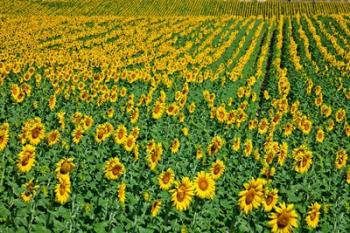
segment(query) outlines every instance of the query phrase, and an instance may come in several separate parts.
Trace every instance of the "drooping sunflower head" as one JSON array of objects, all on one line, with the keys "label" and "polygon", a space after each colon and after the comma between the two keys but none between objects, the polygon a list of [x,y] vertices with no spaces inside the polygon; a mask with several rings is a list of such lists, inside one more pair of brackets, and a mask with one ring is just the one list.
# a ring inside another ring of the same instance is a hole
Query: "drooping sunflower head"
[{"label": "drooping sunflower head", "polygon": [[194,181],[194,186],[195,192],[197,196],[203,199],[212,199],[215,195],[215,182],[213,178],[212,179],[211,174],[206,173],[203,171],[202,171],[198,173],[197,176]]},{"label": "drooping sunflower head", "polygon": [[175,189],[171,190],[172,194],[172,200],[173,204],[177,210],[182,211],[184,211],[188,209],[192,200],[193,194],[193,185],[189,178],[184,176],[180,182],[175,182]]},{"label": "drooping sunflower head", "polygon": [[121,204],[124,204],[126,199],[126,184],[123,182],[119,185],[118,190],[118,199]]},{"label": "drooping sunflower head", "polygon": [[250,139],[246,139],[244,146],[244,155],[246,156],[250,156],[253,150],[253,144],[252,139],[248,138]]},{"label": "drooping sunflower head", "polygon": [[295,210],[294,211],[294,206],[295,205],[291,204],[286,205],[285,203],[280,203],[279,207],[275,206],[275,212],[270,214],[269,219],[270,217],[270,221],[268,223],[273,233],[288,233],[293,231],[293,229],[298,227],[298,216]]},{"label": "drooping sunflower head", "polygon": [[113,158],[112,158],[107,161],[106,160],[104,172],[105,173],[105,177],[110,180],[115,180],[125,173],[125,167],[120,161],[117,157]]},{"label": "drooping sunflower head", "polygon": [[167,170],[162,172],[159,177],[158,179],[160,188],[164,190],[168,190],[172,185],[174,181],[175,175],[173,169],[169,168]]},{"label": "drooping sunflower head", "polygon": [[151,215],[152,217],[156,217],[158,214],[160,210],[161,204],[161,200],[157,200],[153,202],[151,208]]},{"label": "drooping sunflower head", "polygon": [[72,170],[74,169],[75,165],[73,162],[73,158],[64,158],[60,160],[59,161],[56,165],[56,173],[58,177],[60,176],[69,175]]}]

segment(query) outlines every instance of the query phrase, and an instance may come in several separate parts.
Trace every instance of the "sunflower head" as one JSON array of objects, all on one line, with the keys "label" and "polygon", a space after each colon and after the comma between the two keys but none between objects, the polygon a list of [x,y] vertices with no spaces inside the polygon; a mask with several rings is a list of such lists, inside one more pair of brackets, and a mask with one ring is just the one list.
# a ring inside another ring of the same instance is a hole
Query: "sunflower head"
[{"label": "sunflower head", "polygon": [[170,168],[166,169],[168,170],[162,172],[159,177],[158,179],[160,188],[164,190],[168,190],[172,185],[173,184],[175,175],[173,170]]},{"label": "sunflower head", "polygon": [[337,169],[341,169],[342,168],[346,165],[348,157],[348,156],[345,150],[343,149],[342,149],[338,151],[336,155],[335,165]]},{"label": "sunflower head", "polygon": [[158,214],[160,210],[161,204],[161,200],[157,200],[153,202],[151,208],[151,215],[152,217],[156,217]]},{"label": "sunflower head", "polygon": [[58,162],[56,166],[56,170],[57,176],[68,175],[69,175],[72,170],[73,170],[75,166],[73,162],[73,158],[63,158]]},{"label": "sunflower head", "polygon": [[242,211],[246,214],[250,213],[253,209],[257,208],[260,206],[263,199],[264,192],[264,186],[266,182],[264,179],[259,178],[257,179],[253,179],[247,183],[244,184],[244,186],[245,190],[239,192],[239,206]]},{"label": "sunflower head", "polygon": [[58,178],[59,181],[55,189],[55,201],[62,205],[68,202],[69,198],[70,198],[71,188],[71,184],[69,176],[62,176]]},{"label": "sunflower head", "polygon": [[278,201],[278,191],[277,189],[274,189],[270,190],[266,190],[265,193],[265,197],[263,201],[263,205],[265,212],[270,212],[275,206]]},{"label": "sunflower head", "polygon": [[275,207],[275,212],[271,213],[269,217],[270,221],[268,223],[273,233],[288,232],[292,232],[294,228],[298,228],[298,216],[295,210],[294,209],[294,205],[292,204],[287,205],[284,203],[280,203],[279,207]]},{"label": "sunflower head", "polygon": [[193,194],[193,185],[189,178],[187,177],[183,177],[181,181],[179,181],[175,182],[175,189],[171,190],[172,194],[172,200],[173,204],[177,210],[182,211],[184,211],[188,209],[192,200]]},{"label": "sunflower head", "polygon": [[213,163],[211,167],[211,175],[214,180],[215,180],[221,177],[225,169],[225,165],[224,165],[223,161],[219,160],[215,160],[217,161]]},{"label": "sunflower head", "polygon": [[113,158],[112,158],[107,161],[106,160],[104,172],[105,173],[105,177],[110,180],[115,180],[117,179],[125,173],[125,166],[121,163],[117,157]]},{"label": "sunflower head", "polygon": [[20,172],[27,172],[31,170],[34,165],[35,161],[36,150],[35,147],[29,144],[23,147],[21,152],[19,153],[19,157],[17,161],[17,168],[18,168]]},{"label": "sunflower head", "polygon": [[200,198],[205,199],[212,199],[215,195],[215,182],[214,180],[209,173],[204,173],[206,172],[202,171],[198,173],[197,176],[193,182],[196,195]]},{"label": "sunflower head", "polygon": [[306,217],[306,221],[307,225],[311,228],[316,228],[318,224],[319,221],[320,211],[321,206],[318,202],[314,203],[309,206],[309,210]]}]

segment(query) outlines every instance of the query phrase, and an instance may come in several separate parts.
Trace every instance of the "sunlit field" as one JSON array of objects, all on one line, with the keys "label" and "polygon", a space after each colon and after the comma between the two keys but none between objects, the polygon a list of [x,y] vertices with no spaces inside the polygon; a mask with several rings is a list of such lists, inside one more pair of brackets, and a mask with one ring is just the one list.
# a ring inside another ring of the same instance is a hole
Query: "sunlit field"
[{"label": "sunlit field", "polygon": [[350,114],[350,3],[293,3],[271,2],[261,3],[211,0],[181,1],[111,1],[93,0],[37,1],[3,0],[0,14],[0,232],[272,232],[277,233],[300,232],[350,232],[350,122],[347,118]]}]

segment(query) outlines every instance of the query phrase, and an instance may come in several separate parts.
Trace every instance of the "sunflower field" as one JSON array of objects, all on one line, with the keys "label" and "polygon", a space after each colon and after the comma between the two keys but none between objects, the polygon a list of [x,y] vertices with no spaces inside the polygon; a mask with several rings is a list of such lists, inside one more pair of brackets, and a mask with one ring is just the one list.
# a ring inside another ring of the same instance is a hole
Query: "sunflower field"
[{"label": "sunflower field", "polygon": [[[255,13],[251,8],[245,8],[244,14],[227,15],[225,9],[215,8],[219,16],[189,14],[192,8],[182,8],[189,12],[182,15],[125,16],[104,14],[100,4],[91,15],[85,17],[83,1],[4,1],[0,24],[0,232],[273,232],[277,233],[300,232],[350,232],[350,119],[350,50],[350,9],[346,3],[331,3],[340,8],[338,14],[293,14],[280,15],[280,11],[268,10],[267,5]],[[168,0],[157,10],[155,2],[153,10],[159,13],[164,6],[172,7]],[[227,1],[237,13],[241,8],[233,7],[239,2]],[[294,13],[296,3],[285,8]],[[318,3],[323,10],[327,13],[326,3]],[[46,7],[51,5],[61,10],[51,11]],[[135,8],[124,3],[125,9]],[[338,9],[329,7],[329,13]],[[81,9],[78,13],[68,9]],[[65,9],[67,14],[60,14]]]}]

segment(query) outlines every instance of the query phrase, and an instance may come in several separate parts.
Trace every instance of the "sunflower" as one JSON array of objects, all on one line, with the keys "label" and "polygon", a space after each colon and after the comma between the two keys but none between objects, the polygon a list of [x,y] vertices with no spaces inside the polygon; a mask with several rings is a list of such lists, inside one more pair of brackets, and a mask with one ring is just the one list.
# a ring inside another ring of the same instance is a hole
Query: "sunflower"
[{"label": "sunflower", "polygon": [[43,123],[42,125],[40,118],[39,120],[34,122],[34,124],[30,126],[31,127],[26,130],[26,137],[29,141],[30,144],[35,145],[39,144],[41,140],[45,138],[45,129]]},{"label": "sunflower", "polygon": [[222,123],[226,121],[227,117],[227,113],[224,105],[219,106],[216,110],[216,117],[219,123]]},{"label": "sunflower", "polygon": [[64,129],[65,127],[65,112],[58,112],[56,115],[59,122],[61,128]]},{"label": "sunflower", "polygon": [[301,146],[293,150],[294,164],[295,171],[299,172],[300,173],[304,173],[308,171],[312,163],[313,163],[312,158],[312,152],[304,145]]},{"label": "sunflower", "polygon": [[132,151],[134,160],[137,161],[139,158],[139,147],[136,143],[135,146],[134,146]]},{"label": "sunflower", "polygon": [[195,102],[193,102],[189,105],[188,110],[190,114],[194,113],[195,109],[196,109],[196,105]]},{"label": "sunflower", "polygon": [[244,186],[245,190],[239,192],[239,206],[242,211],[246,214],[250,213],[254,208],[258,208],[261,204],[263,200],[264,190],[265,180],[260,178],[256,179],[253,179],[247,183],[244,184]]},{"label": "sunflower", "polygon": [[136,139],[131,133],[126,139],[124,142],[124,148],[127,152],[131,152],[132,151],[134,147],[136,142]]},{"label": "sunflower", "polygon": [[344,127],[344,131],[346,136],[349,137],[350,137],[350,124],[348,123],[346,123]]},{"label": "sunflower", "polygon": [[106,140],[108,136],[108,132],[109,132],[107,128],[104,124],[100,124],[102,125],[98,125],[96,129],[95,136],[95,141],[99,144]]},{"label": "sunflower", "polygon": [[273,167],[270,168],[268,165],[265,165],[261,170],[260,174],[266,177],[266,178],[270,178],[274,176],[276,171],[277,170]]},{"label": "sunflower", "polygon": [[59,181],[55,189],[55,201],[62,205],[68,202],[68,201],[70,197],[71,190],[71,186],[70,177],[68,176],[62,176],[58,178]]},{"label": "sunflower", "polygon": [[188,137],[189,133],[189,129],[186,127],[185,127],[181,129],[182,132],[185,137]]},{"label": "sunflower", "polygon": [[139,110],[140,109],[136,108],[131,112],[130,116],[130,120],[131,124],[136,124],[139,118]]},{"label": "sunflower", "polygon": [[286,123],[285,127],[284,128],[284,134],[287,138],[288,137],[292,134],[294,127],[293,129],[293,124],[291,123]]},{"label": "sunflower", "polygon": [[210,170],[211,172],[212,178],[215,180],[221,177],[225,169],[225,165],[224,165],[223,161],[219,160],[215,160],[217,161],[213,163]]},{"label": "sunflower", "polygon": [[193,194],[193,185],[189,178],[187,177],[183,177],[181,181],[176,181],[175,184],[175,189],[171,190],[172,194],[172,200],[173,204],[177,210],[182,211],[184,211],[188,209],[192,200]]},{"label": "sunflower", "polygon": [[199,146],[197,146],[196,153],[196,159],[200,160],[202,157],[203,159],[204,153],[201,147]]},{"label": "sunflower", "polygon": [[35,162],[35,159],[36,151],[35,147],[29,144],[23,147],[21,152],[19,154],[19,158],[17,161],[17,168],[18,168],[20,172],[27,172],[31,170]]},{"label": "sunflower", "polygon": [[246,139],[244,146],[244,155],[248,157],[249,156],[250,156],[253,150],[253,146],[252,139],[248,138],[250,139]]},{"label": "sunflower", "polygon": [[334,119],[329,119],[327,123],[327,131],[329,132],[333,130],[334,128],[334,124],[335,124],[333,120]]},{"label": "sunflower", "polygon": [[323,129],[319,128],[317,131],[316,136],[316,141],[320,143],[322,143],[324,141],[325,135]]},{"label": "sunflower", "polygon": [[175,154],[179,151],[180,146],[180,142],[179,139],[176,138],[171,144],[171,147],[170,148],[172,153]]},{"label": "sunflower", "polygon": [[341,108],[342,109],[338,109],[336,113],[336,122],[340,123],[341,122],[346,118],[346,114],[345,110]]},{"label": "sunflower", "polygon": [[152,217],[156,217],[158,214],[160,210],[161,204],[162,203],[161,200],[157,200],[153,202],[151,208],[151,215]]},{"label": "sunflower", "polygon": [[165,110],[165,104],[159,101],[157,101],[154,106],[154,108],[152,114],[153,119],[160,119],[162,116]]},{"label": "sunflower", "polygon": [[233,139],[232,146],[233,147],[231,147],[233,151],[238,152],[240,149],[240,141],[241,143],[240,137],[236,137]]},{"label": "sunflower", "polygon": [[195,192],[197,196],[203,199],[213,199],[213,198],[215,194],[215,182],[213,178],[212,178],[210,174],[203,172],[205,171],[200,171],[202,172],[197,173],[197,176],[194,181],[194,186]]},{"label": "sunflower", "polygon": [[140,129],[138,127],[134,127],[134,129],[133,127],[130,133],[132,136],[133,134],[133,137],[137,139],[138,138],[140,133]]},{"label": "sunflower", "polygon": [[307,214],[306,219],[305,218],[307,225],[311,228],[316,228],[318,224],[319,220],[320,212],[321,205],[316,202],[309,206],[309,210]]},{"label": "sunflower", "polygon": [[167,107],[166,112],[168,116],[175,116],[179,111],[179,107],[176,103],[172,103]]},{"label": "sunflower", "polygon": [[77,144],[80,143],[80,142],[84,135],[82,134],[84,134],[84,130],[80,127],[78,127],[74,129],[71,135],[73,139],[72,138],[73,142],[73,143]]},{"label": "sunflower", "polygon": [[261,134],[265,134],[267,132],[269,124],[267,119],[265,118],[263,118],[260,122],[258,128],[258,133]]},{"label": "sunflower", "polygon": [[323,101],[323,97],[322,96],[318,96],[320,97],[315,98],[315,104],[318,108],[319,107],[322,105]]},{"label": "sunflower", "polygon": [[172,185],[173,184],[175,175],[173,169],[169,168],[165,171],[164,171],[160,174],[158,179],[160,188],[164,190],[168,190]]},{"label": "sunflower", "polygon": [[221,138],[223,137],[221,137],[217,135],[218,136],[213,137],[210,144],[209,145],[207,149],[208,154],[209,156],[214,155],[220,151],[224,144],[225,143],[224,139]]},{"label": "sunflower", "polygon": [[127,137],[127,130],[125,126],[123,125],[119,125],[117,129],[116,130],[114,138],[115,143],[120,145],[124,143]]},{"label": "sunflower", "polygon": [[271,231],[274,233],[287,233],[292,232],[294,228],[298,227],[298,216],[295,210],[294,209],[294,205],[292,204],[288,204],[287,207],[285,203],[280,203],[279,207],[275,206],[275,212],[270,214],[269,219],[270,217],[270,221],[267,224],[271,227]]},{"label": "sunflower", "polygon": [[110,180],[115,180],[125,173],[125,166],[121,163],[117,157],[113,158],[112,158],[107,161],[106,160],[104,172],[105,173],[105,177]]},{"label": "sunflower", "polygon": [[86,131],[89,130],[92,126],[94,122],[93,118],[90,116],[85,115],[83,118],[82,122],[81,126],[82,124],[82,128]]},{"label": "sunflower", "polygon": [[72,170],[73,170],[75,166],[73,162],[73,158],[64,158],[60,160],[59,161],[56,165],[56,169],[55,171],[57,175],[57,177],[68,175],[69,175]]},{"label": "sunflower", "polygon": [[278,154],[278,164],[282,166],[282,164],[283,166],[288,155],[288,144],[287,142],[283,142],[281,145],[280,150]]},{"label": "sunflower", "polygon": [[161,158],[163,152],[163,148],[161,143],[156,143],[158,144],[155,144],[153,149],[149,151],[147,151],[148,156],[147,157],[148,164],[151,170],[154,170],[156,167]]},{"label": "sunflower", "polygon": [[119,185],[118,190],[118,199],[121,204],[124,204],[126,199],[126,184],[123,182]]},{"label": "sunflower", "polygon": [[321,114],[325,116],[326,118],[330,116],[332,112],[332,108],[329,106],[325,104],[322,104],[321,109]]},{"label": "sunflower", "polygon": [[8,130],[2,129],[1,127],[0,132],[0,152],[4,150],[6,147],[9,139],[9,135]]},{"label": "sunflower", "polygon": [[51,95],[49,99],[49,107],[51,111],[55,108],[56,104],[56,96],[55,95]]},{"label": "sunflower", "polygon": [[30,202],[35,195],[37,190],[38,190],[39,186],[34,182],[34,179],[32,179],[25,184],[24,183],[25,191],[21,193],[21,199],[26,203]]},{"label": "sunflower", "polygon": [[312,126],[312,122],[310,121],[311,120],[305,119],[301,121],[301,129],[303,133],[307,135],[311,132]]},{"label": "sunflower", "polygon": [[51,146],[52,146],[58,143],[58,142],[60,138],[60,132],[58,130],[54,130],[50,132],[49,132],[46,137],[48,145]]},{"label": "sunflower", "polygon": [[343,149],[342,149],[338,151],[336,155],[335,165],[337,169],[341,169],[342,168],[346,165],[348,157],[346,151]]},{"label": "sunflower", "polygon": [[274,208],[278,201],[278,191],[277,189],[274,189],[270,190],[265,190],[265,197],[262,203],[263,203],[263,205],[265,212],[269,212]]}]

